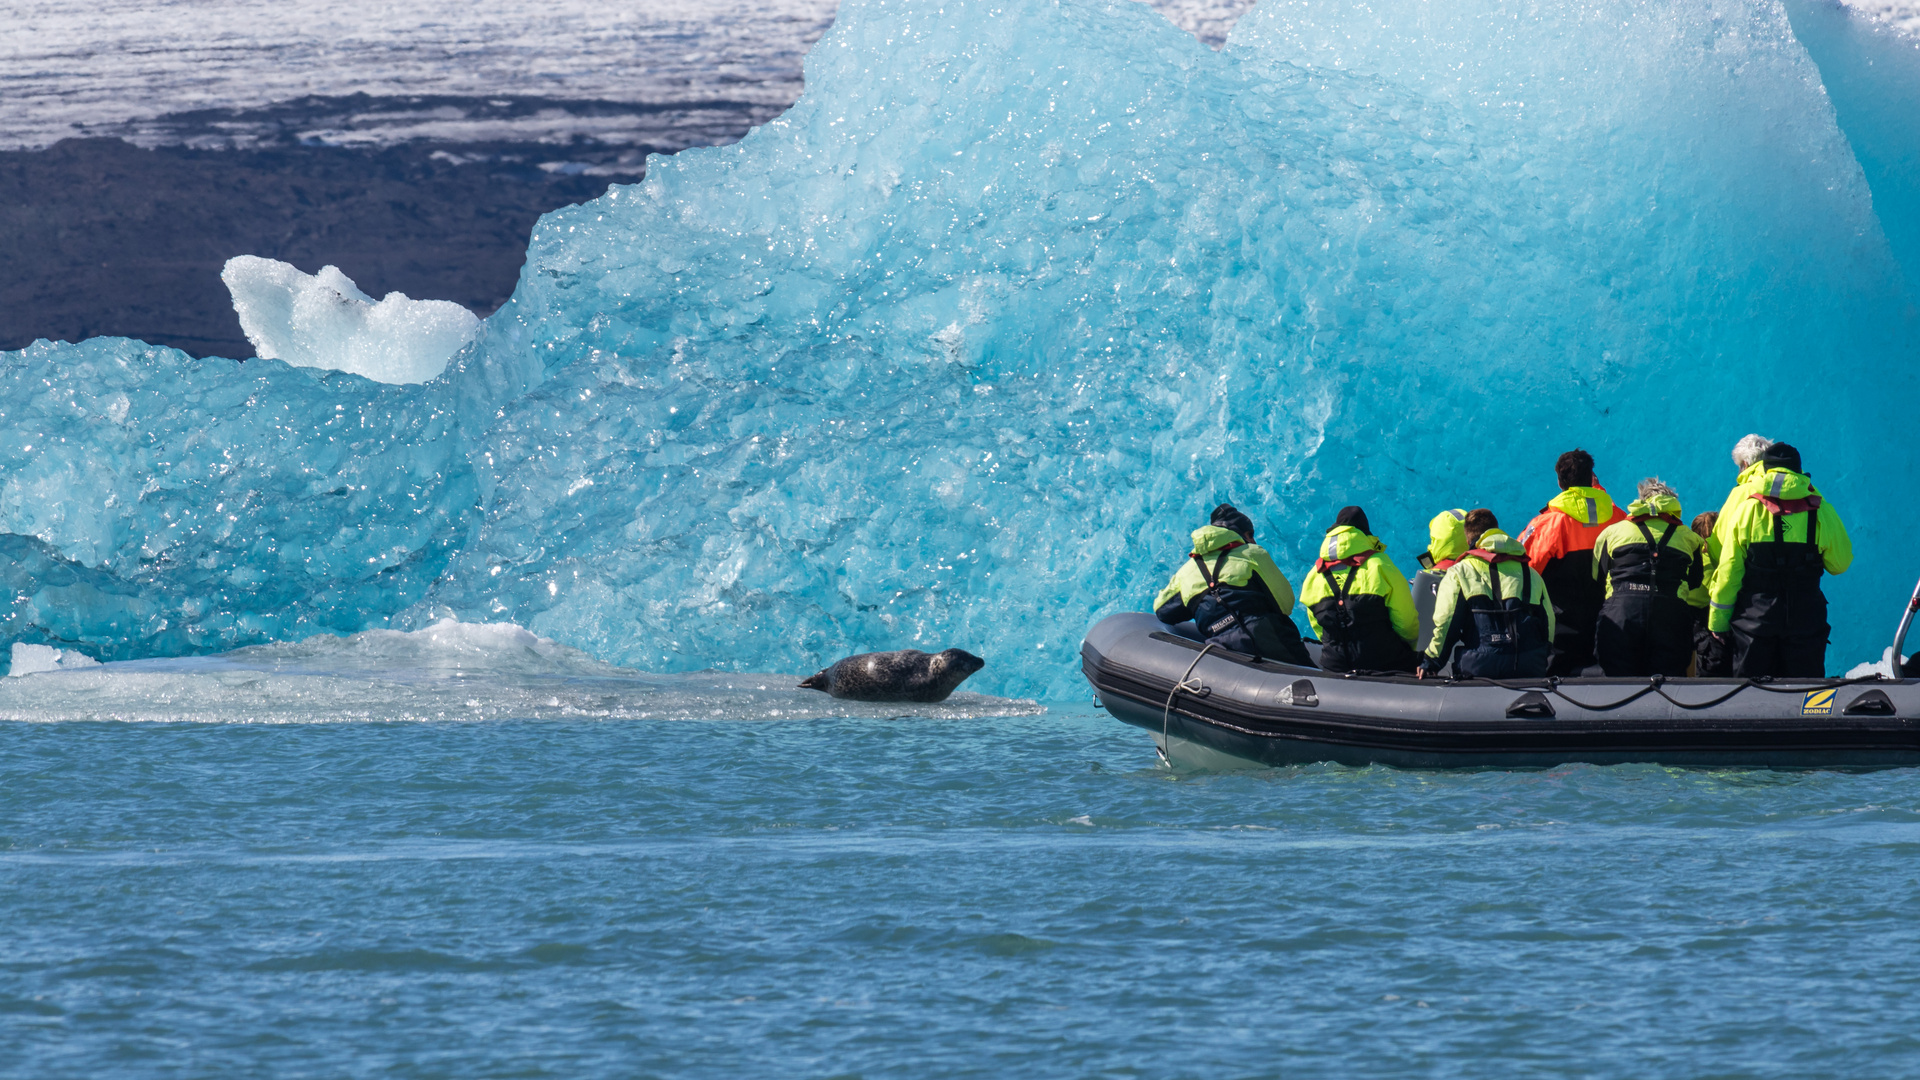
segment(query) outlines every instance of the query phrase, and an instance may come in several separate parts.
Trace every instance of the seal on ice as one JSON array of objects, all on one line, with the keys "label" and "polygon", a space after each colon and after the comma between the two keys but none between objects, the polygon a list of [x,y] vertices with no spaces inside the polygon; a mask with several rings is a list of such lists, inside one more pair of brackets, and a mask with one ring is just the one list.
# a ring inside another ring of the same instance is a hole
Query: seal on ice
[{"label": "seal on ice", "polygon": [[950,648],[936,654],[907,650],[862,654],[844,658],[800,683],[798,687],[821,690],[836,698],[865,701],[933,703],[943,701],[962,682],[985,665],[984,659],[959,649]]}]

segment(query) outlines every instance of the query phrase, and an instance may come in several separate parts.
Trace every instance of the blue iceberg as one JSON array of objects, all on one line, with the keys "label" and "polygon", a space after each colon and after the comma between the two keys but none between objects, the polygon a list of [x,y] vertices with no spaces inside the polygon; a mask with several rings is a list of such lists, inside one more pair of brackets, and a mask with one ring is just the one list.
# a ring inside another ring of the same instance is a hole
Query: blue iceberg
[{"label": "blue iceberg", "polygon": [[1835,668],[1877,655],[1910,581],[1895,552],[1920,521],[1897,492],[1915,467],[1903,418],[1914,396],[1915,296],[1816,68],[1778,3],[1699,0],[1558,5],[1466,0],[1443,17],[1418,0],[1263,3],[1216,53],[1135,3],[851,0],[807,60],[807,92],[792,109],[736,145],[652,159],[646,181],[541,219],[516,293],[438,380],[392,387],[267,361],[197,361],[123,340],[40,346],[6,356],[0,513],[14,601],[13,638],[120,657],[222,649],[325,632],[505,619],[610,662],[653,670],[810,670],[851,650],[958,645],[987,656],[981,691],[1078,694],[1076,644],[1092,619],[1147,603],[1208,507],[1227,498],[1247,509],[1282,567],[1298,575],[1338,506],[1360,502],[1394,550],[1411,556],[1438,508],[1484,504],[1516,528],[1553,492],[1553,455],[1580,444],[1616,489],[1658,472],[1694,510],[1716,508],[1733,476],[1726,452],[1748,430],[1794,441],[1854,531],[1861,558],[1834,586]]}]

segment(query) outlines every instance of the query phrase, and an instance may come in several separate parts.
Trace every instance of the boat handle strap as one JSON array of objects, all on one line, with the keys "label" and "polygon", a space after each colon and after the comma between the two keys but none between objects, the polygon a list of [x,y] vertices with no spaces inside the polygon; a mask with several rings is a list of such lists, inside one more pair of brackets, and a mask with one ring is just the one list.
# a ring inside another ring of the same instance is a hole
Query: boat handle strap
[{"label": "boat handle strap", "polygon": [[1210,642],[1203,645],[1181,679],[1175,683],[1168,696],[1163,713],[1163,733],[1162,744],[1156,747],[1163,761],[1170,769],[1173,765],[1168,751],[1170,715],[1172,704],[1178,693],[1184,690],[1199,697],[1207,690],[1202,683],[1191,678],[1199,662],[1215,646]]}]

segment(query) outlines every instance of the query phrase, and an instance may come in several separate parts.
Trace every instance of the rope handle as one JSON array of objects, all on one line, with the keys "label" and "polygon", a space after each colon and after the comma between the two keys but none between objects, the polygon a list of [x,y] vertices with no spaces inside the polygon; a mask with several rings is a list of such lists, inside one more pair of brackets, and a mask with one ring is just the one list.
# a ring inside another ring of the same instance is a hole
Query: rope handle
[{"label": "rope handle", "polygon": [[1181,679],[1175,683],[1169,694],[1163,713],[1163,734],[1162,743],[1156,747],[1163,762],[1170,768],[1174,766],[1166,748],[1169,744],[1170,713],[1173,702],[1178,693],[1184,690],[1196,696],[1202,696],[1209,691],[1204,685],[1191,677],[1201,659],[1215,646],[1210,642],[1204,644]]}]

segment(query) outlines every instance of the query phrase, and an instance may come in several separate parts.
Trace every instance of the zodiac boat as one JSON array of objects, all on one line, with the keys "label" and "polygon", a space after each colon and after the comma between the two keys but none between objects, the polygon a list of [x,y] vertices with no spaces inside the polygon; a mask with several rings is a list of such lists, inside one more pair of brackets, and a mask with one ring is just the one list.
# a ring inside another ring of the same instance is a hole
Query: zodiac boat
[{"label": "zodiac boat", "polygon": [[[1344,675],[1263,660],[1177,636],[1150,614],[1122,613],[1103,618],[1084,638],[1081,663],[1100,705],[1116,718],[1150,732],[1164,760],[1179,767],[1238,769],[1321,762],[1418,768],[1536,768],[1578,762],[1606,765],[1637,762],[1689,767],[1762,768],[1872,768],[1920,765],[1920,680],[1907,678],[1781,679],[1544,678],[1529,680],[1436,679]],[[1893,672],[1900,674],[1899,651],[1920,599],[1918,586],[1888,656]]]}]

